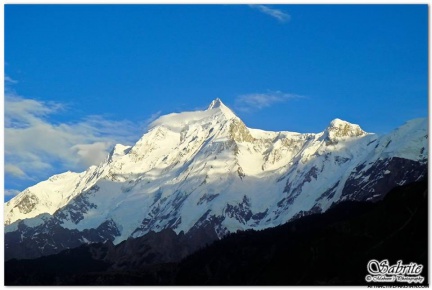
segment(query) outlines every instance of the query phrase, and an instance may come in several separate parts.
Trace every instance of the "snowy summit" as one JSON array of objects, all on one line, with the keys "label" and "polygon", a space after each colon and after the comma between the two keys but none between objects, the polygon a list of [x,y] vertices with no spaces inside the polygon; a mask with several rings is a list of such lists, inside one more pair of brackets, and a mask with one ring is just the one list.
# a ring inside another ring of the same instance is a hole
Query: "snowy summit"
[{"label": "snowy summit", "polygon": [[[428,153],[427,138],[427,119],[421,119],[410,122],[390,133],[382,136],[365,132],[357,125],[336,118],[321,132],[313,134],[303,134],[286,131],[272,132],[249,128],[219,99],[214,99],[206,110],[170,114],[162,116],[150,124],[148,131],[131,147],[118,144],[101,164],[89,168],[83,173],[63,173],[28,188],[5,204],[4,218],[7,233],[20,232],[24,240],[41,231],[52,232],[54,228],[78,236],[81,241],[94,242],[109,240],[118,243],[130,237],[140,237],[151,231],[159,231],[170,228],[178,233],[208,229],[220,238],[230,232],[248,229],[262,229],[275,226],[309,213],[326,211],[333,203],[346,199],[361,200],[376,200],[381,198],[394,186],[417,180],[426,174]],[[49,245],[37,253],[53,253],[66,245],[53,237]]]}]

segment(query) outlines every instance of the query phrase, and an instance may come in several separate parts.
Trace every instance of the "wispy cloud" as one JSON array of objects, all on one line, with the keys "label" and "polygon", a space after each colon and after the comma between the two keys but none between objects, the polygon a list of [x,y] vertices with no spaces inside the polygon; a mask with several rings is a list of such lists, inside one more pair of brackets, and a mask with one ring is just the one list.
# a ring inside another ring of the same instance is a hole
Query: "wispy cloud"
[{"label": "wispy cloud", "polygon": [[284,93],[280,91],[275,92],[261,93],[257,93],[242,95],[238,96],[235,100],[235,106],[237,110],[245,112],[250,112],[263,109],[271,106],[278,103],[283,103],[293,99],[302,98],[304,97],[299,95],[294,94]]},{"label": "wispy cloud", "polygon": [[[145,121],[140,125],[127,120],[110,120],[101,115],[88,116],[76,122],[53,122],[51,117],[62,112],[65,107],[62,103],[46,102],[22,97],[10,92],[5,92],[5,175],[16,179],[23,179],[38,180],[42,177],[46,177],[61,170],[74,170],[78,171],[99,163],[104,160],[112,147],[115,143],[132,144],[137,141],[149,121]],[[160,114],[159,112],[149,117],[153,120]]]},{"label": "wispy cloud", "polygon": [[144,121],[142,126],[147,127],[149,125],[159,117],[160,117],[162,112],[161,111],[157,111],[159,112],[154,113],[148,118]]},{"label": "wispy cloud", "polygon": [[291,16],[289,14],[278,9],[271,8],[267,6],[263,5],[250,5],[251,8],[256,9],[261,12],[274,18],[280,22],[283,23],[288,22],[291,18]]},{"label": "wispy cloud", "polygon": [[112,144],[109,142],[96,142],[89,144],[78,144],[71,147],[71,148],[81,160],[81,163],[86,167],[97,164],[104,160],[106,157],[107,152],[106,149]]},{"label": "wispy cloud", "polygon": [[15,196],[21,192],[19,190],[11,189],[5,189],[4,191],[4,195],[7,196]]},{"label": "wispy cloud", "polygon": [[5,168],[4,169],[6,174],[9,174],[13,176],[18,177],[18,178],[23,179],[27,177],[23,170],[22,171],[19,167],[12,164],[5,164]]},{"label": "wispy cloud", "polygon": [[5,75],[4,79],[5,83],[14,84],[19,82],[17,81],[6,75]]}]

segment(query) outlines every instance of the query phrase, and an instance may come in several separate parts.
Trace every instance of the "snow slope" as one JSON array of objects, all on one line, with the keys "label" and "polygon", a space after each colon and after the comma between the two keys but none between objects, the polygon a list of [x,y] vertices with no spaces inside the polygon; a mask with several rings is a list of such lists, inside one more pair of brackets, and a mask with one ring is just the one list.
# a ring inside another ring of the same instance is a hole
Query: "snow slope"
[{"label": "snow slope", "polygon": [[[5,223],[7,232],[17,231],[20,220],[33,218],[43,213],[53,215],[34,222],[41,230],[55,224],[65,229],[83,231],[97,228],[109,220],[119,232],[112,238],[118,243],[128,238],[141,236],[149,232],[172,228],[178,233],[211,225],[220,238],[229,232],[253,228],[260,229],[275,226],[308,213],[324,211],[341,199],[357,199],[380,198],[395,185],[425,177],[428,157],[427,140],[428,136],[426,119],[413,120],[387,135],[381,136],[364,132],[358,125],[337,119],[333,120],[323,132],[306,134],[291,132],[269,132],[249,128],[228,108],[217,98],[210,105],[207,110],[172,114],[160,117],[151,124],[148,130],[132,148],[118,144],[104,162],[81,173],[68,172],[58,175],[25,190],[5,205]],[[407,169],[405,174],[395,174],[395,169],[402,163]],[[26,225],[32,228],[32,223],[27,220]]]}]

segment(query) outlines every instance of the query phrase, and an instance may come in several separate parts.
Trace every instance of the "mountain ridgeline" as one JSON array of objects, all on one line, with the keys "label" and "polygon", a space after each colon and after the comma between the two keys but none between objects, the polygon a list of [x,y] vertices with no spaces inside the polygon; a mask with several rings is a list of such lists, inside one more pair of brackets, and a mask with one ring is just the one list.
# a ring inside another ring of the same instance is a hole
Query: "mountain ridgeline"
[{"label": "mountain ridgeline", "polygon": [[[137,266],[146,263],[155,264],[177,262],[198,249],[238,231],[252,230],[257,231],[275,227],[309,215],[323,213],[342,201],[381,201],[392,188],[420,181],[427,176],[428,150],[427,118],[411,120],[388,134],[380,135],[365,132],[360,126],[338,119],[333,120],[321,133],[272,132],[249,128],[217,98],[206,110],[171,114],[160,117],[150,125],[147,132],[132,146],[117,144],[103,162],[80,173],[68,172],[57,175],[26,189],[5,204],[5,259],[30,259],[59,253],[65,250],[100,242],[112,250],[127,244],[125,251],[143,250],[145,258],[136,260]],[[137,238],[148,239],[161,246],[149,246],[149,252],[144,251]],[[175,249],[172,253],[163,249]],[[122,264],[115,264],[122,270]]]}]

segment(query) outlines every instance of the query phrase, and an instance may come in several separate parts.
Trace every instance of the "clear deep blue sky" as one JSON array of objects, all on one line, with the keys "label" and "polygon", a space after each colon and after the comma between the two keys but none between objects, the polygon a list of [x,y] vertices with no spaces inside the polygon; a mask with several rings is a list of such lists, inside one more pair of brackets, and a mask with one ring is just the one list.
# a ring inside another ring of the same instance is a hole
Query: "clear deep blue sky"
[{"label": "clear deep blue sky", "polygon": [[[428,42],[427,5],[273,5],[259,6],[237,5],[5,5],[5,75],[8,80],[6,87],[21,99],[32,99],[47,105],[54,103],[67,105],[67,109],[55,114],[38,114],[44,121],[51,124],[70,124],[80,122],[92,115],[103,116],[104,120],[125,121],[142,124],[154,115],[205,108],[214,98],[220,98],[250,127],[268,130],[285,130],[301,132],[321,132],[334,117],[359,124],[368,132],[386,133],[410,119],[428,116]],[[26,172],[26,179],[14,168],[16,174],[5,175],[6,189],[20,189],[47,177]],[[63,171],[68,167],[62,160],[51,157],[46,175]],[[6,142],[6,163],[23,161],[10,153]],[[137,136],[144,134],[143,126],[137,126]],[[4,109],[8,113],[8,102]]]}]

